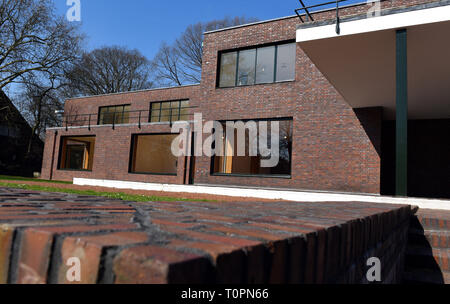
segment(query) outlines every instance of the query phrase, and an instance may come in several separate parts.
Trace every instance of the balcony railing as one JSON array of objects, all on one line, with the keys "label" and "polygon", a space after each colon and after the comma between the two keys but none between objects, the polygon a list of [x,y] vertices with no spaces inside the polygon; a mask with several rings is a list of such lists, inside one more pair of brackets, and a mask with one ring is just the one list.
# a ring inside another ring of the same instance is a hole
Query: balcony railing
[{"label": "balcony railing", "polygon": [[[193,120],[194,116],[192,109],[198,108],[193,106],[189,106],[187,107],[178,107],[164,108],[160,110],[153,111],[147,110],[123,111],[117,112],[110,112],[101,114],[97,113],[85,114],[78,114],[64,115],[62,121],[62,125],[59,127],[63,127],[67,130],[72,127],[86,127],[90,130],[94,126],[105,126],[112,127],[112,129],[119,125],[137,125],[140,129],[143,124],[154,123],[168,123],[172,126],[173,123],[177,121],[188,121]],[[158,112],[158,115],[151,114]],[[183,113],[185,111],[188,113]]]},{"label": "balcony railing", "polygon": [[[312,15],[311,10],[313,9],[322,8],[335,7],[336,13],[336,33],[340,35],[340,14],[339,9],[340,9],[339,5],[343,2],[353,1],[353,3],[361,3],[364,1],[346,0],[342,0],[328,1],[308,6],[305,5],[303,0],[299,0],[301,7],[295,10],[295,12],[301,21],[302,23],[312,21],[314,21],[314,17]],[[301,15],[303,14],[304,16]]]}]

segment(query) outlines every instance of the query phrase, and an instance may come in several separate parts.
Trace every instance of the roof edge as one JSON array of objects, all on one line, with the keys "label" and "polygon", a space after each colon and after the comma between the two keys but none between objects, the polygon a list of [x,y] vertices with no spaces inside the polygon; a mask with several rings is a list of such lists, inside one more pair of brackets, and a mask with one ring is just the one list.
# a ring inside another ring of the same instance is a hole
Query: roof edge
[{"label": "roof edge", "polygon": [[[252,26],[267,23],[283,20],[285,19],[298,18],[298,16],[296,15],[290,15],[292,16],[288,16],[276,18],[260,21],[244,24],[215,30],[207,31],[203,33],[204,35],[225,31],[232,30],[240,28]],[[366,0],[361,0],[361,2],[340,6],[340,9],[345,8],[346,8],[357,6],[366,5],[368,4],[364,1]],[[328,9],[323,9],[310,12],[312,14],[314,14],[326,12],[335,10],[335,8],[326,8]],[[302,13],[304,14],[299,14],[302,16],[306,16],[306,13]],[[384,1],[386,0],[381,0]]]},{"label": "roof edge", "polygon": [[156,91],[160,90],[177,89],[189,87],[200,86],[200,82],[196,84],[192,84],[179,86],[163,87],[147,89],[131,91],[105,94],[94,95],[86,96],[75,97],[71,98],[67,98],[66,101],[82,99],[111,96],[128,94],[132,94],[146,92]]}]

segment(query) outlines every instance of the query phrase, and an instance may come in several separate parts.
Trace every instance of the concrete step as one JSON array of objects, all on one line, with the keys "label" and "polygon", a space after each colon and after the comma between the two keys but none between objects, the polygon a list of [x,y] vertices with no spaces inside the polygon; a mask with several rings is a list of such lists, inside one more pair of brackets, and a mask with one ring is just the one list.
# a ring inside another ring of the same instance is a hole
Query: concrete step
[{"label": "concrete step", "polygon": [[427,248],[433,247],[434,248],[439,248],[446,249],[450,248],[450,231],[444,230],[427,230],[423,231],[420,229],[415,228],[411,228],[409,232],[409,244],[416,246],[421,246]]},{"label": "concrete step", "polygon": [[450,272],[449,260],[450,254],[450,249],[434,248],[428,248],[420,246],[416,246],[409,244],[407,250],[406,249],[405,265],[410,268],[415,268],[428,269],[431,271],[435,271]]},{"label": "concrete step", "polygon": [[426,230],[450,230],[450,211],[440,210],[435,210],[419,209],[418,213],[413,218],[411,224],[412,228],[416,228]]}]

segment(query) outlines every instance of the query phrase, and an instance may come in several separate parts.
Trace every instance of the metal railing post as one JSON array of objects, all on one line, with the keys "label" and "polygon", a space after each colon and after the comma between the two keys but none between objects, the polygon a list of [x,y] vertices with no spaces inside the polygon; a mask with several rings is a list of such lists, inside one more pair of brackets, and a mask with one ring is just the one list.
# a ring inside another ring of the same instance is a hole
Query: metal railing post
[{"label": "metal railing post", "polygon": [[138,128],[141,129],[141,118],[142,110],[140,110],[139,113],[139,119]]},{"label": "metal railing post", "polygon": [[113,112],[113,118],[112,125],[112,129],[115,130],[115,116],[116,112]]},{"label": "metal railing post", "polygon": [[336,32],[339,36],[340,32],[340,25],[339,8],[339,0],[336,0]]}]

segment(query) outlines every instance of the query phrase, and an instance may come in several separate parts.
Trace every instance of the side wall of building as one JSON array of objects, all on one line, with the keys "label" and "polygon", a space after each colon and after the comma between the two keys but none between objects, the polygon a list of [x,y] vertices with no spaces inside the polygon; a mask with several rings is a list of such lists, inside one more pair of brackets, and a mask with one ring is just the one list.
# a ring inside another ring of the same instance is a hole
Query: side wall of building
[{"label": "side wall of building", "polygon": [[[131,104],[131,111],[144,110],[141,128],[139,128],[137,112],[130,117],[130,123],[135,125],[117,125],[114,129],[110,126],[95,126],[97,117],[93,117],[93,125],[90,131],[87,127],[65,128],[47,131],[42,172],[42,179],[71,180],[75,177],[84,178],[122,180],[141,182],[149,182],[183,184],[184,180],[186,165],[190,163],[183,157],[178,159],[178,171],[177,176],[166,175],[136,174],[129,173],[130,158],[132,135],[137,134],[152,134],[171,133],[170,123],[158,123],[148,124],[148,114],[151,102],[156,102],[189,99],[191,107],[199,106],[198,91],[198,85],[177,88],[145,91],[125,94],[116,94],[71,100],[66,103],[66,113],[79,114],[98,113],[98,108],[102,106]],[[67,136],[96,136],[93,168],[92,171],[78,171],[62,170],[58,169],[60,153],[61,138]]]}]

